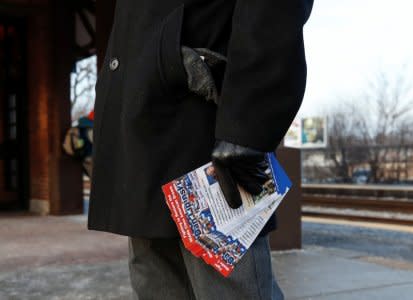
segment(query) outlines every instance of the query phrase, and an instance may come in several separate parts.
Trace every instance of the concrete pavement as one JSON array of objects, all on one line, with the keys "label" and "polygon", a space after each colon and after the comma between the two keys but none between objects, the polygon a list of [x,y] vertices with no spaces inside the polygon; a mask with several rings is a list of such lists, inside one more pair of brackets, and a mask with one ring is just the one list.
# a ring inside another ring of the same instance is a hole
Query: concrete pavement
[{"label": "concrete pavement", "polygon": [[273,259],[279,283],[288,299],[329,299],[333,300],[342,299],[372,299],[376,300],[385,299],[411,300],[413,293],[413,263],[407,268],[389,260],[364,256],[359,253],[346,250],[311,247],[303,250],[273,253]]},{"label": "concrete pavement", "polygon": [[[119,236],[86,230],[85,216],[45,217],[38,217],[26,215],[0,215],[0,299],[131,299],[127,261],[127,239]],[[413,291],[413,257],[407,254],[413,249],[413,233],[341,224],[332,224],[318,220],[306,220],[303,224],[303,250],[297,250],[273,253],[273,264],[279,283],[288,299],[412,299]],[[381,244],[383,249],[377,250]]]}]

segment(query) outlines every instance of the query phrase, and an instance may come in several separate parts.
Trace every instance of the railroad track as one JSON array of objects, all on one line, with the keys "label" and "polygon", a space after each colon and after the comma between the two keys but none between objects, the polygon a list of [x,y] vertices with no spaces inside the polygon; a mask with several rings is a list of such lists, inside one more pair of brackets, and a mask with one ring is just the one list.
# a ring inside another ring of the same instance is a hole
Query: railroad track
[{"label": "railroad track", "polygon": [[[304,192],[303,197],[302,215],[307,216],[356,221],[372,222],[389,224],[413,226],[413,200],[381,198],[372,195],[358,196],[351,196],[347,195],[341,196],[321,194],[309,194]],[[311,187],[315,192],[314,188],[320,188],[324,192],[327,188],[342,195],[344,190],[352,191],[357,190],[373,191],[377,194],[376,190],[383,191],[387,191],[391,193],[400,192],[401,188],[390,186],[378,186],[330,185],[308,185],[303,185],[305,191]],[[88,179],[85,179],[84,186],[84,195],[88,198],[90,191],[90,183]],[[407,189],[403,187],[403,196],[411,196],[412,188]]]},{"label": "railroad track", "polygon": [[383,217],[355,216],[357,215],[341,215],[332,213],[320,212],[303,212],[304,217],[305,216],[312,217],[320,217],[329,219],[342,220],[356,221],[367,222],[380,223],[396,225],[402,225],[413,226],[413,221],[411,220],[397,219],[391,219]]},{"label": "railroad track", "polygon": [[413,226],[413,201],[396,199],[382,199],[363,197],[335,196],[322,195],[304,194],[303,198],[302,215],[335,219],[341,219],[357,221],[376,222],[382,223]]}]

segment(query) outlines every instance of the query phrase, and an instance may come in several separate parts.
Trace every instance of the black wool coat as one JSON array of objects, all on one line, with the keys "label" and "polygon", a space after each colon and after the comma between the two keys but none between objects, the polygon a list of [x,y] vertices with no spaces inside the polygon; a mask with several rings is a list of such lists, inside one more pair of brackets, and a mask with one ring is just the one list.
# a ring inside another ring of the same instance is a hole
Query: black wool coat
[{"label": "black wool coat", "polygon": [[[107,47],[103,67],[99,72],[96,87],[93,158],[94,162],[88,220],[88,229],[110,232],[130,236],[152,238],[176,237],[178,233],[165,202],[161,189],[162,185],[210,161],[215,140],[219,139],[265,151],[273,151],[282,139],[301,105],[306,83],[306,65],[303,41],[303,26],[311,11],[313,0],[117,0],[114,23]],[[181,45],[211,49],[227,56],[228,60],[224,74],[218,106],[188,91],[186,74],[182,63],[180,49]]]}]

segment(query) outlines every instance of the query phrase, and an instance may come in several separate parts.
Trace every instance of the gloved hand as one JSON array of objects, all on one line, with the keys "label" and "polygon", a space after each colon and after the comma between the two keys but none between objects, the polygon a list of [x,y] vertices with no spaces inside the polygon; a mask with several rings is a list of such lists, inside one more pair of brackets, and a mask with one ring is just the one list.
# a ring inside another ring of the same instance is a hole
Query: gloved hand
[{"label": "gloved hand", "polygon": [[205,48],[192,48],[185,46],[181,46],[181,52],[183,63],[187,76],[188,86],[189,90],[200,96],[204,97],[208,101],[218,102],[218,88],[213,74],[213,70],[218,68],[225,64],[226,59],[223,55]]},{"label": "gloved hand", "polygon": [[217,180],[224,194],[226,200],[229,206],[234,209],[240,207],[242,203],[241,197],[238,189],[237,184],[250,194],[257,195],[263,191],[263,184],[271,179],[268,162],[266,159],[266,153],[257,150],[220,140],[216,142],[215,146],[212,153],[212,160]]}]

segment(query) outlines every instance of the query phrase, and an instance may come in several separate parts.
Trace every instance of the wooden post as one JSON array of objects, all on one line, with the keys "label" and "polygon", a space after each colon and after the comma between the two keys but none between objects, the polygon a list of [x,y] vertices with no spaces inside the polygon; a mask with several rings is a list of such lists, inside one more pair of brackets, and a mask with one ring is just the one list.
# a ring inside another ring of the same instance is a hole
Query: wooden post
[{"label": "wooden post", "polygon": [[83,188],[82,167],[80,162],[64,154],[62,150],[62,142],[66,131],[71,125],[70,79],[70,74],[75,63],[75,16],[72,1],[64,1],[54,0],[50,2],[50,25],[52,29],[50,37],[50,52],[47,61],[51,69],[51,96],[49,99],[48,128],[49,126],[49,182],[50,208],[51,214],[59,215],[64,214],[74,214],[83,212]]},{"label": "wooden post", "polygon": [[297,249],[301,248],[301,204],[302,200],[301,179],[301,171],[300,150],[297,149],[280,147],[277,151],[277,157],[286,172],[293,183],[292,189],[288,193],[286,197],[277,209],[277,230],[272,232],[270,235],[270,244],[272,250],[280,250]]}]

